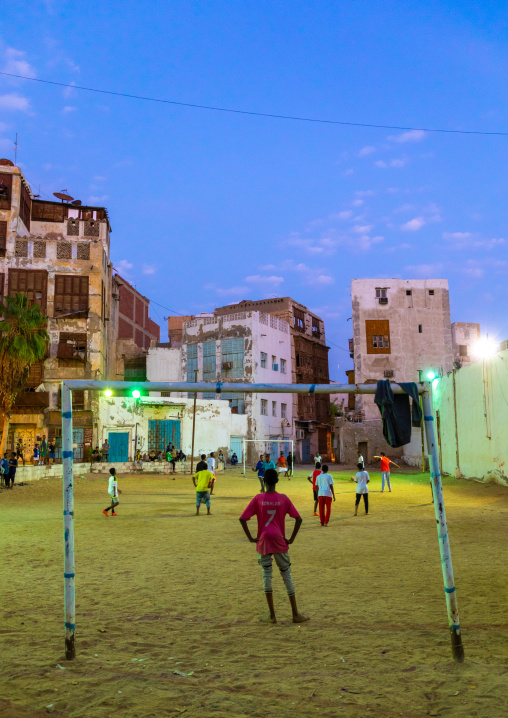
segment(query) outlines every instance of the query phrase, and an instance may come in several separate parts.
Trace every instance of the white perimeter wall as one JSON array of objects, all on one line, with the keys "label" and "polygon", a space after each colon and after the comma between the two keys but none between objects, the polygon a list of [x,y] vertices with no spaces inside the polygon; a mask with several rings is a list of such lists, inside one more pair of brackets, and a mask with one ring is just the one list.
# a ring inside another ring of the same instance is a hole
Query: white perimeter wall
[{"label": "white perimeter wall", "polygon": [[[162,403],[146,403],[149,398],[137,400],[133,398],[111,397],[101,397],[99,401],[99,417],[100,445],[110,432],[129,432],[129,460],[133,457],[135,436],[137,427],[138,448],[143,452],[147,451],[148,443],[148,420],[162,420],[173,419],[181,421],[181,444],[181,448],[190,458],[192,439],[193,399],[176,400],[169,398],[152,400]],[[225,401],[197,400],[196,406],[195,455],[223,449],[226,454],[229,447],[231,435],[246,437],[247,431],[247,416],[231,414],[230,406]]]},{"label": "white perimeter wall", "polygon": [[[456,476],[457,462],[457,443],[455,437],[457,427],[459,464],[461,474],[467,478],[486,478],[490,473],[502,477],[507,474],[508,460],[508,351],[504,351],[485,361],[485,369],[482,361],[478,361],[455,372],[457,423],[455,425],[453,374],[450,374],[435,382],[433,392],[434,413],[438,410],[441,447],[442,471]],[[491,438],[487,436],[489,425]]]}]

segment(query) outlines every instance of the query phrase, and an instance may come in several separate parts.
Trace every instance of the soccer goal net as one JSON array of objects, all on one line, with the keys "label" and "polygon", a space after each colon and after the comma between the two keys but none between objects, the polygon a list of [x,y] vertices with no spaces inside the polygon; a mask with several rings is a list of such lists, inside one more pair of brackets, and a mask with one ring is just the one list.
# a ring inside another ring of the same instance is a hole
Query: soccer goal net
[{"label": "soccer goal net", "polygon": [[[242,439],[243,470],[243,474],[246,475],[246,466],[249,465],[255,466],[259,460],[261,455],[265,456],[270,454],[270,460],[277,464],[278,459],[282,455],[286,461],[287,466],[287,459],[289,454],[294,457],[294,442],[290,439],[264,439],[252,440]],[[294,458],[292,463],[294,465]]]}]

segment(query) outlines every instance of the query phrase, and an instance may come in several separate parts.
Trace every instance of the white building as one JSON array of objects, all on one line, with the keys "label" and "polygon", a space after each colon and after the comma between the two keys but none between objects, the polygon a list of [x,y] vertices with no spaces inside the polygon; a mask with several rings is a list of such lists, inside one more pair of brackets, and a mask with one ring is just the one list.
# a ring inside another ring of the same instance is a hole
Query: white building
[{"label": "white building", "polygon": [[[408,382],[418,382],[421,372],[432,369],[440,373],[448,373],[453,366],[452,334],[450,316],[448,282],[443,279],[411,280],[393,279],[354,279],[351,286],[352,299],[354,376],[352,383],[374,383],[381,379]],[[355,396],[355,409],[365,421],[380,420],[380,415],[372,395]],[[421,439],[419,431],[413,431],[412,442],[401,451],[405,455],[417,457],[421,455]],[[372,452],[367,447],[367,452],[370,457]]]}]

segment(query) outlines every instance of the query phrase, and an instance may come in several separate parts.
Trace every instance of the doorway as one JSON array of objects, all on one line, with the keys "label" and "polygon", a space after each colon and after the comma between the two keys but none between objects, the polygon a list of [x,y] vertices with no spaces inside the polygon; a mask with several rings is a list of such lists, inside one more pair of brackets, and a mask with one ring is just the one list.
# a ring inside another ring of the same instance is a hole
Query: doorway
[{"label": "doorway", "polygon": [[363,456],[364,461],[364,465],[365,467],[368,463],[368,442],[364,441],[365,442],[359,442],[358,445],[358,449],[359,453]]},{"label": "doorway", "polygon": [[129,433],[108,432],[108,443],[110,444],[109,459],[110,462],[128,462],[129,440]]}]

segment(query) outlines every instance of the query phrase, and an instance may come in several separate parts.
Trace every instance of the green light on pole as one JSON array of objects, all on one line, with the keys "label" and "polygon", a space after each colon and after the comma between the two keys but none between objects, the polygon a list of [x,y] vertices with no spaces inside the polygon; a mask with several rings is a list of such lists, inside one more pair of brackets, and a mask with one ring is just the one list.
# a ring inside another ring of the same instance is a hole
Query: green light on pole
[{"label": "green light on pole", "polygon": [[132,397],[136,399],[140,397],[140,391],[136,389],[132,391]]},{"label": "green light on pole", "polygon": [[104,393],[106,397],[111,397],[113,393],[112,390],[108,389],[107,388]]},{"label": "green light on pole", "polygon": [[427,372],[427,379],[430,381],[437,379],[437,373],[433,370],[431,370]]}]

